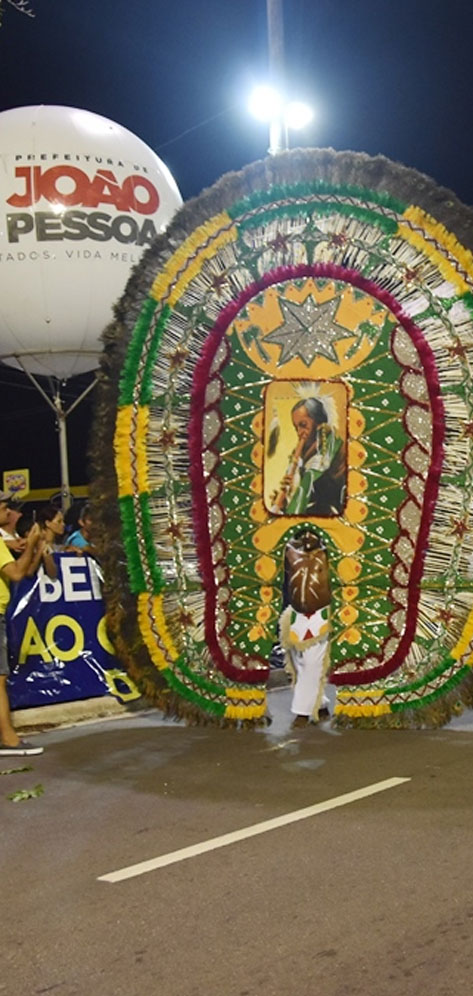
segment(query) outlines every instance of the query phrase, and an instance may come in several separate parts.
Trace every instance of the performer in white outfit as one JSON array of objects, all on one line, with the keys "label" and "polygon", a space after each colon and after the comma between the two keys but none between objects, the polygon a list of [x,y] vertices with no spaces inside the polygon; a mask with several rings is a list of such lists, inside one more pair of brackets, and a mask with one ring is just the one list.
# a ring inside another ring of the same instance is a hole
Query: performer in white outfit
[{"label": "performer in white outfit", "polygon": [[328,715],[328,699],[324,693],[327,672],[329,667],[330,596],[327,555],[319,536],[305,527],[286,547],[285,560],[285,596],[289,603],[282,613],[280,620],[280,642],[286,653],[286,667],[293,674],[294,690],[291,711],[295,716],[294,725],[303,726],[311,720],[315,722],[324,715]]}]

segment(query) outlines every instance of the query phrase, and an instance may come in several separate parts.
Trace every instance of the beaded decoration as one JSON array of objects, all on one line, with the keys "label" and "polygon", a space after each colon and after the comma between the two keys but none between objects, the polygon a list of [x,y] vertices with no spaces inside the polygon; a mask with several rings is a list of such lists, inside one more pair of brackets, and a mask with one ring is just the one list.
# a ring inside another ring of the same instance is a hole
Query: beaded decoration
[{"label": "beaded decoration", "polygon": [[[471,505],[473,498],[473,256],[473,213],[427,178],[382,158],[323,150],[295,150],[228,176],[181,210],[138,267],[117,310],[117,320],[106,332],[96,430],[94,498],[104,526],[103,562],[106,574],[109,628],[120,656],[137,682],[162,708],[197,721],[256,722],[265,718],[269,654],[278,634],[285,544],[304,523],[316,526],[327,546],[332,590],[330,680],[337,686],[336,723],[354,725],[439,725],[472,701],[473,609]],[[331,413],[318,428],[321,450],[301,514],[289,516],[290,496],[302,483],[303,465],[284,486],[278,508],[270,506],[297,440],[291,413],[301,395],[318,397]],[[330,474],[343,483],[343,501],[322,498]],[[271,412],[275,410],[279,441],[275,445]]]}]

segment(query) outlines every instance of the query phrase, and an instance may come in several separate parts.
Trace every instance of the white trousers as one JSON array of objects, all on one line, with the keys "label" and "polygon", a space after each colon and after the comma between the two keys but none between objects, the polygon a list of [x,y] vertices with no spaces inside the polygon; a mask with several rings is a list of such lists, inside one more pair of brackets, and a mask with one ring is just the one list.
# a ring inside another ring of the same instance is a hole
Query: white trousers
[{"label": "white trousers", "polygon": [[324,694],[325,679],[324,668],[329,642],[325,639],[304,651],[290,650],[291,657],[296,673],[296,677],[291,708],[291,712],[296,715],[311,716],[320,708],[328,706],[329,700]]}]

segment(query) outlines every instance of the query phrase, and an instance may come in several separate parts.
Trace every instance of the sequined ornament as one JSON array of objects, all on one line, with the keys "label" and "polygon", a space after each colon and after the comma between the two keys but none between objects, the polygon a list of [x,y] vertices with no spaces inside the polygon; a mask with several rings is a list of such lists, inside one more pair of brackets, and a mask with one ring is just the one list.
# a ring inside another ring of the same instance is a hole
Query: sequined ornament
[{"label": "sequined ornament", "polygon": [[352,338],[352,335],[336,323],[336,315],[340,302],[337,297],[322,304],[315,301],[311,294],[301,303],[280,298],[280,306],[283,316],[281,326],[264,338],[264,342],[273,343],[282,347],[278,363],[283,366],[290,358],[299,357],[308,368],[318,356],[339,362],[334,346],[341,338]]},{"label": "sequined ornament", "polygon": [[[468,243],[473,213],[414,172],[385,160],[327,151],[297,150],[227,177],[183,210],[143,261],[107,342],[97,424],[95,500],[104,525],[103,561],[109,595],[110,629],[131,672],[161,706],[195,720],[208,717],[220,722],[258,722],[265,715],[269,655],[277,636],[285,545],[304,521],[321,532],[328,550],[332,588],[331,680],[337,687],[336,722],[363,725],[436,725],[473,699],[473,530],[473,261]],[[292,411],[301,394],[321,403],[325,420],[317,429],[321,452],[310,454],[297,436]],[[272,492],[300,488],[307,474],[306,512],[291,516],[271,509]],[[323,515],[310,514],[310,500],[325,482],[326,490],[338,483],[341,502],[327,501]],[[114,454],[106,448],[114,431]]]}]

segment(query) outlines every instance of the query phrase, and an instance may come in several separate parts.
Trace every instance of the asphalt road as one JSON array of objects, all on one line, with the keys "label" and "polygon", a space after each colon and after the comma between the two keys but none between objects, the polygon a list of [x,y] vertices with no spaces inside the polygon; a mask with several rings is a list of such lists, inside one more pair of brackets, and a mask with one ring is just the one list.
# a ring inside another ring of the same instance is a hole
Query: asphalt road
[{"label": "asphalt road", "polygon": [[[42,734],[35,738],[46,747],[43,756],[25,760],[34,770],[0,777],[2,941],[0,956],[0,993],[16,996],[156,996],[456,996],[471,993],[473,974],[472,816],[471,807],[473,724],[470,713],[441,731],[334,732],[328,724],[299,731],[290,730],[289,690],[271,692],[273,726],[256,732],[191,728],[163,720],[154,712]],[[113,884],[99,879],[105,874],[395,778],[410,779],[372,795]],[[40,797],[13,804],[7,795],[39,784],[45,789]],[[0,769],[13,767],[8,758],[1,758]]]}]

